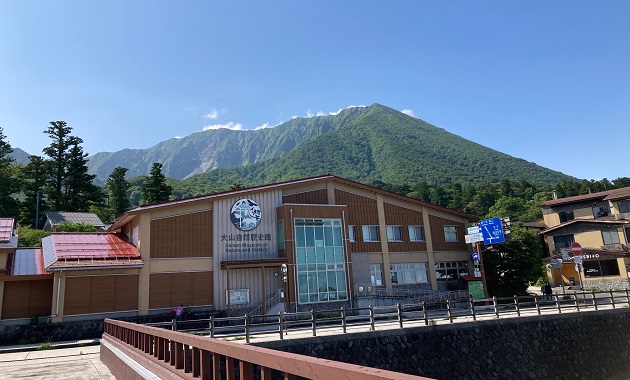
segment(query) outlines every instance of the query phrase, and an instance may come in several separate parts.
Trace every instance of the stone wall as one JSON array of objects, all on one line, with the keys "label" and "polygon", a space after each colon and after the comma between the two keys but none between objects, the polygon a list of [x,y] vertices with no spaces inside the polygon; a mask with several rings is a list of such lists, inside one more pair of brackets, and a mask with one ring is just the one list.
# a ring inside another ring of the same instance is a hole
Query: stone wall
[{"label": "stone wall", "polygon": [[258,343],[254,345],[295,353],[439,379],[627,379],[630,375],[630,328],[630,308],[518,318],[512,318],[453,324],[441,320],[434,326],[377,331],[362,333]]}]

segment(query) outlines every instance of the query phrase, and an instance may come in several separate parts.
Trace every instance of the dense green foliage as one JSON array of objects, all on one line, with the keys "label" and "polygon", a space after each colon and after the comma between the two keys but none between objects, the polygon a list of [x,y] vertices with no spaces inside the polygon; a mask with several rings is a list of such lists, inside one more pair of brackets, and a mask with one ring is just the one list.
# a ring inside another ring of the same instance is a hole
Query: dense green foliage
[{"label": "dense green foliage", "polygon": [[109,176],[106,183],[107,188],[109,191],[109,205],[112,212],[115,217],[119,216],[129,209],[131,205],[127,193],[132,184],[125,179],[125,175],[128,170],[127,168],[120,167],[116,167]]},{"label": "dense green foliage", "polygon": [[144,204],[154,203],[169,200],[173,189],[166,183],[166,179],[161,170],[163,165],[159,163],[154,163],[150,173],[150,177],[143,183],[141,188]]},{"label": "dense green foliage", "polygon": [[83,223],[69,222],[65,221],[67,222],[63,222],[56,227],[57,232],[98,232],[98,229],[94,226],[87,223]]},{"label": "dense green foliage", "polygon": [[482,253],[485,271],[488,278],[487,282],[489,293],[498,297],[516,295],[526,295],[529,284],[536,281],[545,274],[542,260],[543,248],[538,239],[536,232],[526,230],[518,224],[512,224],[512,239],[508,242],[485,246]]},{"label": "dense green foliage", "polygon": [[18,247],[41,247],[41,240],[51,234],[50,232],[38,229],[34,229],[25,225],[19,226],[18,233],[19,238],[18,241]]},{"label": "dense green foliage", "polygon": [[14,159],[8,155],[13,152],[13,150],[7,141],[3,132],[3,128],[0,127],[0,215],[12,215],[17,213],[19,204],[14,195],[21,189],[17,180],[17,172],[16,167],[12,164]]}]

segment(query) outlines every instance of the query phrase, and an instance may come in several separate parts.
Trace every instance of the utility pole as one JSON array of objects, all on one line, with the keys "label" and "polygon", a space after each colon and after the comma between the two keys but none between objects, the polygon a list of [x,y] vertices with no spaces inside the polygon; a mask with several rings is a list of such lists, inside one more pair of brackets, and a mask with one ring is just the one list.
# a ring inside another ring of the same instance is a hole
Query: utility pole
[{"label": "utility pole", "polygon": [[486,273],[484,267],[482,254],[481,249],[481,242],[476,242],[476,249],[479,259],[479,265],[481,273],[482,283],[484,291],[484,298],[489,298],[488,290],[487,288]]}]

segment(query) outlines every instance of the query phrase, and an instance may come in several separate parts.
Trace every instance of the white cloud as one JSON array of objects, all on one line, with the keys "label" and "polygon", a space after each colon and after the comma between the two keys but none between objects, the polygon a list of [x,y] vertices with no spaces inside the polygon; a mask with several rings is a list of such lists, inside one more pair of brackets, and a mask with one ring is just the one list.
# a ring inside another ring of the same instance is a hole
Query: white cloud
[{"label": "white cloud", "polygon": [[316,114],[316,116],[325,116],[326,114],[324,112],[320,111],[319,110]]},{"label": "white cloud", "polygon": [[340,108],[338,111],[334,112],[331,112],[328,114],[332,115],[336,115],[340,113],[343,109]]},{"label": "white cloud", "polygon": [[176,136],[173,138],[178,139],[180,139],[184,137],[182,136]]},{"label": "white cloud", "polygon": [[256,130],[269,128],[273,128],[277,126],[278,125],[269,125],[269,123],[265,123],[253,129]]},{"label": "white cloud", "polygon": [[311,117],[316,116],[311,112],[310,108],[307,112],[306,117],[310,118]]},{"label": "white cloud", "polygon": [[299,117],[300,116],[294,115],[290,118],[293,119],[295,119]]},{"label": "white cloud", "polygon": [[414,111],[410,109],[403,109],[401,112],[408,115],[412,117],[415,117]]},{"label": "white cloud", "polygon": [[219,115],[218,111],[215,109],[214,109],[209,113],[204,115],[204,118],[214,120],[212,119],[216,119]]},{"label": "white cloud", "polygon": [[210,125],[203,127],[203,131],[211,130],[215,130],[223,128],[233,130],[242,130],[242,125],[239,123],[229,122],[225,124],[218,124]]}]

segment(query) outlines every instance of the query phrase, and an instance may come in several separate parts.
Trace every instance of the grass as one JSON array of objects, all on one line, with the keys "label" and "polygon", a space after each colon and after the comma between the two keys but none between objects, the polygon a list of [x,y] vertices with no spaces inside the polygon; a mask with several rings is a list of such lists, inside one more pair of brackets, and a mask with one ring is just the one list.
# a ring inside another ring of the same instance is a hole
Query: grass
[{"label": "grass", "polygon": [[54,347],[50,342],[46,342],[39,345],[39,346],[35,349],[39,351],[48,350],[54,349]]}]

